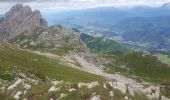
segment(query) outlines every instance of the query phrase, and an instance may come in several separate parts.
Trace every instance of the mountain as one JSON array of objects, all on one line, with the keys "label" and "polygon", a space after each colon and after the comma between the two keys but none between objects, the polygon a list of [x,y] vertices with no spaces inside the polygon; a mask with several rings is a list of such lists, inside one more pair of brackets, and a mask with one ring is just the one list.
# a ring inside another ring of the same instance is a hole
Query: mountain
[{"label": "mountain", "polygon": [[121,44],[117,43],[116,41],[112,40],[102,37],[95,37],[82,33],[81,36],[81,40],[86,43],[87,47],[90,48],[91,51],[93,52],[107,54],[111,54],[115,55],[124,54],[130,52],[130,49]]},{"label": "mountain", "polygon": [[80,33],[76,32],[71,29],[64,28],[63,26],[59,25],[54,25],[56,26],[51,26],[49,27],[40,34],[33,34],[29,36],[23,34],[19,35],[14,38],[10,40],[11,43],[19,45],[21,48],[34,49],[40,49],[57,50],[61,50],[65,49],[70,50],[86,50],[86,45],[85,47],[80,39]]},{"label": "mountain", "polygon": [[159,30],[166,31],[166,27],[168,30],[169,25],[170,26],[168,18],[169,20],[170,16],[157,16],[155,17],[133,17],[124,19],[120,21],[113,26],[113,30],[120,32],[128,31],[133,30],[142,30],[143,27],[145,31],[147,29],[151,29],[156,28],[154,29]]},{"label": "mountain", "polygon": [[59,24],[66,26],[65,27],[78,29],[79,31],[83,33],[87,33],[90,35],[100,37],[104,36],[111,39],[124,43],[125,45],[130,47],[149,51],[154,52],[169,52],[170,54],[169,43],[169,21],[170,15],[169,10],[164,6],[168,6],[168,3],[158,7],[150,7],[144,6],[129,8],[117,8],[111,7],[91,8],[87,9],[75,10],[64,12],[57,13],[55,12],[43,12],[43,15],[51,25],[56,23]]},{"label": "mountain", "polygon": [[[169,20],[170,16],[159,16],[157,17],[138,17],[128,18],[121,21],[114,26],[113,29],[114,30],[118,32],[122,33],[121,36],[124,42],[125,41],[130,41],[136,43],[135,45],[141,46],[140,48],[145,49],[151,51],[160,51],[169,52],[170,49],[168,45],[170,44],[169,38],[170,38],[169,30],[170,28],[170,22]],[[146,44],[148,45],[143,45],[143,47],[142,44]]]},{"label": "mountain", "polygon": [[[113,25],[120,21],[121,20],[125,18],[136,17],[140,17],[138,16],[145,17],[163,16],[167,16],[170,15],[168,12],[170,10],[164,9],[163,9],[160,7],[144,7],[140,6],[142,7],[126,8],[121,8],[107,7],[91,8],[87,9],[73,10],[69,11],[57,12],[53,11],[49,12],[46,11],[42,12],[43,17],[47,19],[47,21],[51,24],[67,24],[65,25],[73,24],[71,25],[76,24],[84,26],[87,24],[91,26],[95,25],[98,26],[103,26],[101,27],[108,25]],[[97,24],[98,23],[100,24]]]},{"label": "mountain", "polygon": [[0,18],[0,39],[1,41],[8,38],[14,37],[20,34],[31,35],[33,33],[37,32],[37,33],[42,31],[42,30],[47,28],[48,24],[47,23],[42,17],[39,11],[38,10],[32,11],[30,7],[21,5],[22,4],[18,4],[16,5],[9,10],[5,15],[3,15],[5,16]]},{"label": "mountain", "polygon": [[[45,27],[36,26],[41,29],[33,31],[36,28],[28,26],[35,23],[29,20],[30,16],[29,17],[24,20],[19,20],[20,18],[14,16],[9,18],[15,18],[12,20],[8,21],[9,27],[13,22],[17,22],[17,26],[25,25],[34,33],[29,33],[26,31],[19,34],[11,34],[8,39],[0,43],[0,100],[26,100],[63,100],[111,100],[109,99],[118,100],[126,100],[130,99],[135,100],[168,100],[169,94],[169,90],[167,86],[170,80],[168,76],[170,75],[169,71],[170,71],[169,63],[163,63],[170,58],[166,55],[162,58],[158,58],[152,54],[148,53],[135,51],[127,52],[128,48],[110,39],[103,37],[95,37],[81,33],[78,29],[72,29],[66,28],[60,25],[56,25]],[[21,14],[22,19],[25,13],[18,9],[16,15]],[[24,29],[17,28],[18,32],[20,32]],[[42,18],[37,17],[38,21]],[[40,24],[44,26],[44,22]],[[22,24],[18,22],[23,21]],[[24,7],[21,5],[16,5],[19,6]],[[27,21],[30,21],[29,25]],[[13,10],[16,6],[12,8]],[[5,16],[2,21],[4,21]]]}]

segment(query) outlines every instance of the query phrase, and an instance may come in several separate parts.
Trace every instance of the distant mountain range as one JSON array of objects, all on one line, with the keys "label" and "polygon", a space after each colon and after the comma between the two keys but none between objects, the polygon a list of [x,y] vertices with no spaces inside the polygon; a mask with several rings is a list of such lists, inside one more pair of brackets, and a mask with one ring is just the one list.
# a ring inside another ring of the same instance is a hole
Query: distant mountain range
[{"label": "distant mountain range", "polygon": [[129,18],[125,19],[118,23],[114,26],[113,25],[113,30],[117,30],[115,31],[122,33],[121,35],[124,40],[125,41],[129,41],[145,43],[149,43],[150,45],[151,46],[145,48],[152,49],[170,49],[169,46],[170,42],[169,37],[170,39],[170,16],[159,16],[157,17],[137,17]]},{"label": "distant mountain range", "polygon": [[62,25],[80,30],[81,32],[96,36],[103,36],[120,41],[126,44],[131,47],[148,50],[151,51],[165,52],[169,52],[170,50],[169,46],[170,42],[169,38],[170,34],[169,29],[170,31],[170,14],[169,3],[167,3],[159,7],[145,7],[123,8],[114,8],[110,7],[100,8],[93,8],[89,9],[77,10],[67,12],[57,13],[53,12],[49,13],[44,13],[43,15],[47,20],[50,24],[62,24]]},{"label": "distant mountain range", "polygon": [[71,24],[72,21],[72,24],[79,24],[81,23],[83,25],[87,23],[88,24],[92,24],[93,26],[93,22],[96,25],[95,23],[98,23],[97,26],[103,26],[111,24],[111,25],[115,24],[125,18],[136,17],[147,17],[162,16],[166,16],[170,15],[169,10],[166,4],[156,8],[151,7],[147,7],[145,6],[130,8],[121,8],[107,7],[93,8],[78,10],[74,10],[62,12],[58,13],[54,11],[55,12],[42,12],[44,17],[45,17],[50,24],[58,23],[67,24]]}]

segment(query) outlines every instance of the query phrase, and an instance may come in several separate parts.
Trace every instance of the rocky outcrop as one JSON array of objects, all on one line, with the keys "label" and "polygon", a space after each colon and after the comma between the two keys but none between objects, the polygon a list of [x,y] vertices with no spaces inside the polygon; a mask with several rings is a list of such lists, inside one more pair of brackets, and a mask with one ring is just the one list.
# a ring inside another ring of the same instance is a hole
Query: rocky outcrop
[{"label": "rocky outcrop", "polygon": [[160,95],[160,88],[155,86],[151,86],[147,88],[144,90],[144,92],[148,98],[152,100],[159,99]]},{"label": "rocky outcrop", "polygon": [[32,9],[28,6],[24,6],[20,4],[18,4],[16,5],[9,10],[4,16],[5,17],[0,18],[0,39],[1,41],[5,39],[14,37],[21,34],[30,35],[34,33],[38,33],[47,28],[48,26],[47,22],[42,18],[41,13],[37,10],[32,11]]},{"label": "rocky outcrop", "polygon": [[80,39],[80,35],[79,33],[74,31],[70,29],[67,29],[59,25],[58,26],[54,26],[50,27],[46,30],[42,32],[42,33],[37,39],[35,42],[36,42],[36,44],[40,45],[40,44],[46,47],[51,47],[51,45],[54,49],[57,48],[64,48],[66,47],[71,49],[72,48],[80,48],[82,47],[82,43]]},{"label": "rocky outcrop", "polygon": [[21,48],[34,49],[42,49],[57,50],[61,49],[70,50],[77,50],[85,52],[87,48],[86,49],[86,45],[80,40],[80,33],[73,31],[75,30],[64,28],[63,26],[59,25],[55,25],[55,26],[48,27],[48,28],[41,32],[41,34],[35,35],[35,34],[30,37],[31,36],[25,36],[21,38],[22,37],[16,37],[12,43],[19,45]]}]

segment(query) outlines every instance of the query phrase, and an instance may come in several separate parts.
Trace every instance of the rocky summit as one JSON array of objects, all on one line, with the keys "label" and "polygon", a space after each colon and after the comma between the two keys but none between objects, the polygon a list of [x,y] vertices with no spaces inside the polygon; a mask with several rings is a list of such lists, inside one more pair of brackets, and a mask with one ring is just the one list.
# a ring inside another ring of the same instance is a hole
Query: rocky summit
[{"label": "rocky summit", "polygon": [[37,33],[41,31],[46,28],[47,28],[48,24],[47,24],[46,20],[43,19],[39,11],[37,10],[32,11],[32,9],[28,6],[24,6],[20,4],[18,4],[13,7],[6,13],[4,17],[0,18],[0,41],[1,41],[8,38],[14,37],[20,34],[23,34],[28,35],[32,34],[36,32]]}]

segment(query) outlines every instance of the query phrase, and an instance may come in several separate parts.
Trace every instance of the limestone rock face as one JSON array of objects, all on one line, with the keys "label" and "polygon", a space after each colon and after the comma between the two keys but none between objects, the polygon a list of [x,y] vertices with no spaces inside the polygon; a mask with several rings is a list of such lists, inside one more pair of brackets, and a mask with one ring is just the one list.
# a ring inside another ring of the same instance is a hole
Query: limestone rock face
[{"label": "limestone rock face", "polygon": [[20,4],[18,4],[13,7],[6,13],[4,17],[0,18],[0,40],[2,41],[3,39],[10,38],[14,37],[21,34],[28,35],[30,35],[34,33],[38,33],[47,28],[48,26],[47,22],[42,18],[41,14],[38,10],[32,11],[32,9],[28,6],[24,6]]},{"label": "limestone rock face", "polygon": [[49,47],[47,48],[52,47],[53,49],[58,48],[65,48],[63,47],[72,48],[84,48],[84,47],[80,39],[80,35],[79,33],[74,31],[70,29],[65,28],[59,25],[58,26],[54,26],[50,27],[46,30],[41,33],[35,41],[36,44],[39,45],[43,45],[45,47]]},{"label": "limestone rock face", "polygon": [[159,99],[160,95],[160,88],[155,86],[151,86],[147,88],[144,90],[144,91],[146,95],[148,98],[153,100],[154,99]]}]

